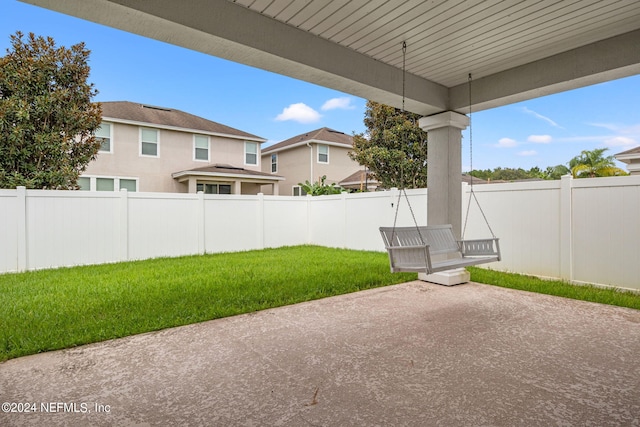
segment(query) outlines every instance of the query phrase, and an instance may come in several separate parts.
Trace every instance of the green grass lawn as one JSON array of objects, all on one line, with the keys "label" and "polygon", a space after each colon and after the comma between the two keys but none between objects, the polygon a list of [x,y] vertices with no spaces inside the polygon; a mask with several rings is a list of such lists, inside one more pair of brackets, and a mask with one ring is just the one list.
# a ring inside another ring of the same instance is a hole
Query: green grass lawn
[{"label": "green grass lawn", "polygon": [[573,285],[566,282],[555,280],[547,280],[521,274],[498,272],[486,269],[469,267],[472,281],[508,288],[534,292],[575,299],[637,309],[640,309],[640,293],[618,290],[610,288],[601,288],[590,285]]},{"label": "green grass lawn", "polygon": [[386,254],[371,252],[342,250],[311,246],[300,246],[245,252],[171,258],[0,275],[0,361],[29,354],[58,349],[244,313],[413,280],[417,274],[390,274]]},{"label": "green grass lawn", "polygon": [[[21,356],[208,320],[414,280],[418,275],[410,273],[390,274],[386,253],[344,250],[312,246],[298,246],[245,252],[171,258],[0,275],[0,361]],[[528,277],[494,272],[476,268],[471,270],[474,281],[640,309],[640,295],[546,281]]]}]

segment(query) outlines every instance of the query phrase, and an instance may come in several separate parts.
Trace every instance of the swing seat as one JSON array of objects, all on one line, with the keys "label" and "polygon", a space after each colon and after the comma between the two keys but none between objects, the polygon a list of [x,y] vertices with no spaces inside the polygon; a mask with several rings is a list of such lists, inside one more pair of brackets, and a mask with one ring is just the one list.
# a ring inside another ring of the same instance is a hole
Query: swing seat
[{"label": "swing seat", "polygon": [[427,274],[486,263],[500,261],[501,257],[498,238],[467,240],[457,241],[453,235],[452,225],[433,225],[429,226],[409,227],[380,227],[380,231],[389,255],[391,272],[422,272]]}]

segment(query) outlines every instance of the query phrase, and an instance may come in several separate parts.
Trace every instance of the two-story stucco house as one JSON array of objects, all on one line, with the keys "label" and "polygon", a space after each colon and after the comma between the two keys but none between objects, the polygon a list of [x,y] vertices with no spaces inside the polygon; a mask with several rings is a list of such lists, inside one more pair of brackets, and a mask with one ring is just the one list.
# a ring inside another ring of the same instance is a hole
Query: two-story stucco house
[{"label": "two-story stucco house", "polygon": [[[319,181],[321,177],[326,175],[326,184],[339,183],[347,177],[362,169],[360,165],[349,158],[348,153],[353,147],[352,137],[344,133],[324,127],[304,134],[298,135],[276,144],[265,148],[262,152],[262,171],[277,176],[282,176],[286,179],[281,182],[279,187],[281,195],[303,195],[302,190],[298,184],[308,181],[312,183]],[[263,188],[264,193],[268,194],[269,188]]]},{"label": "two-story stucco house", "polygon": [[128,102],[102,102],[103,121],[96,134],[103,142],[96,160],[90,163],[79,181],[82,190],[115,191],[125,188],[130,191],[194,193],[198,191],[213,194],[258,194],[263,186],[278,194],[278,183],[284,179],[276,174],[261,172],[261,144],[265,142],[264,138],[178,110]]}]

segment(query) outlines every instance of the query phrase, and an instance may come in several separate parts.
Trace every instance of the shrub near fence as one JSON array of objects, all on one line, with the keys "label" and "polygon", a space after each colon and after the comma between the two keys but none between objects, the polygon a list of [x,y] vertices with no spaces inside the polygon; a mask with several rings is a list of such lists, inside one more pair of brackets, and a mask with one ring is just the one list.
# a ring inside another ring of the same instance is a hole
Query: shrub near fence
[{"label": "shrub near fence", "polygon": [[[16,190],[0,190],[0,273],[85,264],[96,264],[155,257],[236,251],[306,244],[380,251],[384,249],[377,227],[393,225],[398,191],[308,197],[141,193],[121,193],[29,190],[20,188]],[[640,251],[636,250],[640,237],[640,176],[623,177],[552,181],[504,184],[476,185],[474,190],[494,232],[500,239],[503,260],[489,267],[501,270],[640,290]],[[465,238],[488,237],[490,233],[475,205],[471,204]],[[427,189],[407,190],[418,224],[427,224]],[[410,212],[403,197],[398,214],[398,225],[413,225]],[[463,205],[466,210],[469,187],[463,183]]]}]

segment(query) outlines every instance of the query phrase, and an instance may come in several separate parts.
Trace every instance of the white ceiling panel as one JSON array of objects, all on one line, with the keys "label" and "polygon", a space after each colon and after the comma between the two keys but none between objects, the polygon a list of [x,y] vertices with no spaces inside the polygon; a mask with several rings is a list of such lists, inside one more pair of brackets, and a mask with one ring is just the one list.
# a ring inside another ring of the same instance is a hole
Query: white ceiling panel
[{"label": "white ceiling panel", "polygon": [[446,110],[465,111],[468,107],[467,84],[469,72],[474,76],[474,110],[479,110],[626,76],[640,73],[640,0],[187,0],[183,1],[97,0],[20,0],[142,35],[289,76],[395,106],[401,105],[403,73],[402,43],[407,42],[406,61],[407,109],[426,115]]},{"label": "white ceiling panel", "polygon": [[479,77],[524,64],[609,37],[640,28],[640,0],[605,1],[601,0],[443,0],[421,1],[314,0],[296,1],[282,0],[260,1],[236,0],[237,4],[303,30],[377,60],[399,68],[402,63],[402,41],[407,41],[406,71],[448,87],[454,86],[466,81],[468,73],[472,72]]}]

